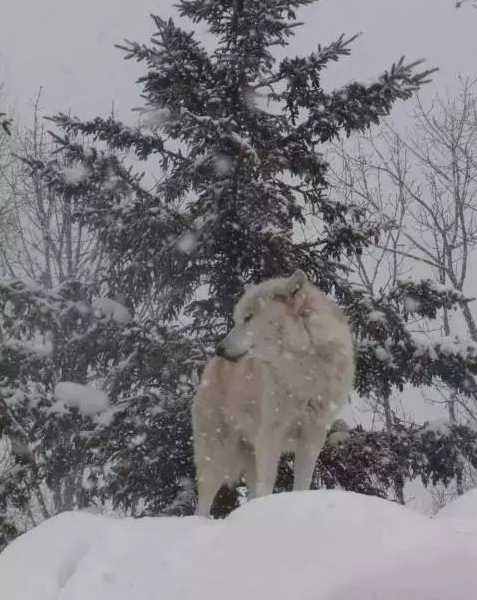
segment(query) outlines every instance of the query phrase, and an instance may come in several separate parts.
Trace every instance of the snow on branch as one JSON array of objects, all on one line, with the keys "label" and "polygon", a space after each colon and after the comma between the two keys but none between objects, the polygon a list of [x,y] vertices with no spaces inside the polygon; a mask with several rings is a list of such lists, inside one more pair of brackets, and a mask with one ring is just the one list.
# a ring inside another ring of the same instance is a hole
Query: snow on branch
[{"label": "snow on branch", "polygon": [[[424,84],[430,82],[430,77],[437,69],[429,69],[418,72],[414,70],[424,61],[417,61],[407,64],[402,57],[398,62],[393,64],[391,68],[380,76],[370,85],[365,85],[356,81],[327,95],[310,90],[295,101],[300,106],[310,106],[309,116],[299,126],[297,130],[302,133],[310,131],[323,142],[328,141],[338,135],[341,128],[349,135],[354,131],[365,131],[370,125],[379,123],[381,118],[389,114],[394,103],[399,99],[403,100],[408,99]],[[318,75],[307,74],[311,81]]]},{"label": "snow on branch", "polygon": [[100,318],[103,318],[107,320],[112,320],[120,324],[128,324],[132,319],[131,315],[127,307],[114,300],[109,298],[102,297],[100,298],[93,299],[92,306],[96,315]]},{"label": "snow on branch", "polygon": [[[95,389],[89,386],[71,382],[58,382],[55,387],[54,392],[54,398],[61,404],[67,407],[77,409],[83,416],[93,416],[102,412],[108,409],[110,405],[109,399],[106,393],[101,390]],[[55,413],[55,409],[61,410],[61,406],[53,405],[50,410]]]},{"label": "snow on branch", "polygon": [[415,313],[428,318],[435,319],[437,315],[437,310],[444,308],[449,309],[455,307],[456,304],[465,304],[473,301],[475,299],[467,297],[459,290],[457,290],[451,286],[446,286],[430,279],[425,279],[418,281],[408,279],[404,280],[399,280],[396,287],[388,296],[389,300],[394,300],[402,303],[404,310],[404,314],[407,315]]},{"label": "snow on branch", "polygon": [[[162,154],[177,160],[183,160],[182,154],[167,150],[164,145],[164,141],[156,134],[152,135],[146,135],[139,130],[127,126],[112,117],[105,119],[98,117],[88,121],[83,121],[60,112],[60,114],[47,118],[60,127],[67,133],[75,135],[81,134],[91,136],[97,141],[106,142],[110,148],[122,151],[133,147],[139,158],[145,158],[152,153],[157,153]],[[61,142],[66,145],[69,140],[64,140],[52,134],[56,141]]]}]

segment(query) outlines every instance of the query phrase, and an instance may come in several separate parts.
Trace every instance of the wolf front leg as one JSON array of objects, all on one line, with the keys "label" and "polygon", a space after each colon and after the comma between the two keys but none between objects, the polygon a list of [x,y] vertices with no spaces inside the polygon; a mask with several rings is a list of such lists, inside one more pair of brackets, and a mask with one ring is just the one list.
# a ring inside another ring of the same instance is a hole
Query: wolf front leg
[{"label": "wolf front leg", "polygon": [[276,428],[268,427],[264,427],[259,433],[255,442],[256,487],[256,496],[259,497],[272,494],[276,478],[278,465],[281,454],[281,439]]},{"label": "wolf front leg", "polygon": [[205,516],[209,514],[215,497],[223,484],[231,484],[238,479],[239,472],[240,458],[237,448],[239,443],[236,438],[230,437],[219,439],[204,434],[197,436],[195,443],[195,458],[198,494],[198,502],[195,515]]},{"label": "wolf front leg", "polygon": [[215,497],[224,482],[222,475],[213,465],[209,464],[210,465],[201,466],[197,465],[197,480],[198,500],[195,514],[198,516],[208,516],[210,512]]},{"label": "wolf front leg", "polygon": [[195,514],[199,516],[208,516],[215,497],[223,482],[223,472],[219,468],[216,449],[217,442],[209,437],[206,430],[203,428],[199,429],[197,420],[195,424],[194,456],[196,471],[198,498]]},{"label": "wolf front leg", "polygon": [[240,474],[244,475],[248,493],[248,501],[257,497],[257,485],[256,462],[254,449],[248,445],[244,449],[242,446],[240,455],[241,469]]},{"label": "wolf front leg", "polygon": [[326,439],[326,428],[322,428],[317,431],[304,432],[303,437],[297,440],[295,453],[294,474],[294,480],[293,491],[309,490],[312,480],[317,460]]},{"label": "wolf front leg", "polygon": [[195,515],[205,517],[209,516],[212,505],[213,502],[220,486],[220,485],[216,488],[215,486],[211,487],[206,483],[199,480],[198,485],[198,500]]}]

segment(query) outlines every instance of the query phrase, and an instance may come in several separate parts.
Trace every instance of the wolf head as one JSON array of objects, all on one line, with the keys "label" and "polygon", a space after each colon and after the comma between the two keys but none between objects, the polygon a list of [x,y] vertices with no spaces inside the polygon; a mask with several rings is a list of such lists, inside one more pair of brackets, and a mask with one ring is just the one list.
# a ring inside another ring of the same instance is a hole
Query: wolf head
[{"label": "wolf head", "polygon": [[288,278],[273,279],[248,288],[236,306],[234,312],[234,327],[218,345],[216,349],[217,355],[234,362],[247,355],[264,358],[285,352],[287,348],[292,349],[304,348],[307,342],[307,338],[301,314],[306,298],[308,281],[304,271],[297,270]]}]

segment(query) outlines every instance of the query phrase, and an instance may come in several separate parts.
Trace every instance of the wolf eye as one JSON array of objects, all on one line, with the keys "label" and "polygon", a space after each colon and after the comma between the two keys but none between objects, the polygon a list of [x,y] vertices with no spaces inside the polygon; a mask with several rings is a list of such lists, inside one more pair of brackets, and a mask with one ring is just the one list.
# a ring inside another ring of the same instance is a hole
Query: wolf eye
[{"label": "wolf eye", "polygon": [[253,314],[250,313],[250,314],[245,315],[243,321],[245,323],[249,322],[253,317]]}]

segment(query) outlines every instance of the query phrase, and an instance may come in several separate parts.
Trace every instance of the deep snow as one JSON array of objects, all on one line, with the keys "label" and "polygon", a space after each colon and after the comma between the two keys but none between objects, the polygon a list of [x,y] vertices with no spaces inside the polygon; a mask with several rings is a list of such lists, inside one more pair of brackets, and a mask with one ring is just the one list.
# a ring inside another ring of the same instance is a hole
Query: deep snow
[{"label": "deep snow", "polygon": [[[196,517],[179,518],[115,519],[85,512],[65,513],[48,521],[16,540],[0,556],[0,597],[11,600],[269,600],[474,600],[477,587],[477,535],[472,532],[455,531],[443,512],[436,520],[389,502],[348,492],[319,491],[280,494],[252,501],[238,509],[225,521],[217,521]],[[461,521],[477,514],[477,498],[475,494],[469,501]]]},{"label": "deep snow", "polygon": [[[459,497],[442,508],[437,515],[438,519],[444,520],[456,530],[465,533],[473,532],[477,535],[477,488],[476,488]],[[476,596],[477,599],[477,591]]]}]

